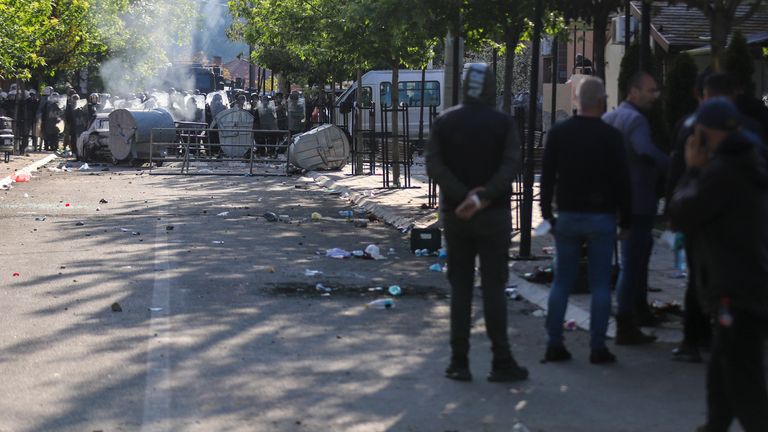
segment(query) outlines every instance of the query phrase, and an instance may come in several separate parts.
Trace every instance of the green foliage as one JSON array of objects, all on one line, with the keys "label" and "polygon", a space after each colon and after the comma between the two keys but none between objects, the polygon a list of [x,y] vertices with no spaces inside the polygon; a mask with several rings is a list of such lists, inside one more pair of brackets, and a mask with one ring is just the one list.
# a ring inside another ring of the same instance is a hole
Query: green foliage
[{"label": "green foliage", "polygon": [[0,0],[0,54],[0,79],[30,79],[32,68],[45,64],[45,60],[40,54],[43,38],[47,31],[47,18],[51,12],[51,2],[45,1],[13,0]]},{"label": "green foliage", "polygon": [[691,56],[686,53],[680,53],[675,57],[667,74],[665,85],[665,97],[667,113],[667,123],[671,125],[675,124],[680,118],[694,111],[697,107],[698,102],[694,95],[694,91],[695,83],[698,72],[697,67]]},{"label": "green foliage", "polygon": [[724,58],[724,70],[735,77],[737,83],[739,83],[747,94],[754,94],[754,83],[753,79],[754,69],[754,60],[752,56],[746,39],[741,32],[737,31],[733,35],[730,44],[726,50]]}]

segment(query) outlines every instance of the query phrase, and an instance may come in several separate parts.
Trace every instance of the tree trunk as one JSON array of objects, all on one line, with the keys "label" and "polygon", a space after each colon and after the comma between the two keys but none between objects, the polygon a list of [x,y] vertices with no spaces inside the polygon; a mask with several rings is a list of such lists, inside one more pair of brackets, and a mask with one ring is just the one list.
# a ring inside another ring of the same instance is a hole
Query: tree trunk
[{"label": "tree trunk", "polygon": [[594,70],[594,74],[605,81],[605,59],[606,35],[608,24],[608,9],[599,11],[594,18],[593,31],[593,38],[594,56],[593,60]]},{"label": "tree trunk", "polygon": [[714,70],[718,72],[722,71],[723,63],[723,57],[727,43],[727,38],[732,26],[732,21],[725,15],[725,11],[715,9],[710,19],[710,30],[711,38],[710,42],[711,46],[712,65]]},{"label": "tree trunk", "polygon": [[505,38],[505,47],[506,49],[504,79],[503,94],[502,110],[507,113],[511,113],[512,90],[512,86],[514,70],[514,65],[515,49],[518,42],[519,36],[512,34],[516,32],[510,28]]},{"label": "tree trunk", "polygon": [[289,88],[287,79],[284,74],[281,73],[277,75],[278,86],[278,90],[283,93],[286,98],[290,93],[290,86]]},{"label": "tree trunk", "polygon": [[400,152],[398,136],[399,132],[399,122],[397,109],[399,105],[399,93],[398,89],[399,79],[399,61],[393,61],[392,70],[391,100],[392,116],[392,125],[391,123],[392,133],[391,147],[392,151],[392,163],[393,183],[395,187],[400,187]]}]

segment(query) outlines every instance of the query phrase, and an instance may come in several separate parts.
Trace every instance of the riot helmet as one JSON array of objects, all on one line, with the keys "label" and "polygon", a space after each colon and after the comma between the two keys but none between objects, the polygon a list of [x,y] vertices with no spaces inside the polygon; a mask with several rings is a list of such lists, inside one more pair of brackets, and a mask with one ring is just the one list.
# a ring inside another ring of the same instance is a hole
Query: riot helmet
[{"label": "riot helmet", "polygon": [[98,104],[100,98],[98,93],[91,93],[88,99],[89,103],[94,104]]},{"label": "riot helmet", "polygon": [[53,93],[53,89],[51,86],[47,86],[43,88],[42,95],[45,96],[49,96]]},{"label": "riot helmet", "polygon": [[489,105],[495,105],[496,95],[496,81],[494,73],[486,63],[473,63],[467,65],[464,73],[463,82],[463,91],[464,103],[479,103]]}]

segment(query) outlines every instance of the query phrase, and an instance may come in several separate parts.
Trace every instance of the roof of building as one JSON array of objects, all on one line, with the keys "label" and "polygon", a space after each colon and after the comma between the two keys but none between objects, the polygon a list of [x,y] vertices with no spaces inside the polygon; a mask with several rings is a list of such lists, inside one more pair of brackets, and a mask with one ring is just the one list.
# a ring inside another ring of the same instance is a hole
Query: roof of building
[{"label": "roof of building", "polygon": [[245,80],[249,79],[249,70],[250,62],[240,58],[236,58],[224,64],[223,63],[222,67],[228,70],[232,79],[240,78]]},{"label": "roof of building", "polygon": [[[699,9],[687,7],[683,2],[676,3],[667,1],[653,1],[651,22],[653,39],[666,51],[679,51],[705,47],[709,45],[710,36],[708,19]],[[733,27],[734,31],[739,30],[747,37],[748,41],[753,40],[757,43],[765,40],[759,36],[765,33],[768,28],[768,8],[762,7],[750,19]],[[641,1],[632,1],[632,15],[640,20]],[[736,17],[743,16],[749,9],[748,5],[737,6]]]}]

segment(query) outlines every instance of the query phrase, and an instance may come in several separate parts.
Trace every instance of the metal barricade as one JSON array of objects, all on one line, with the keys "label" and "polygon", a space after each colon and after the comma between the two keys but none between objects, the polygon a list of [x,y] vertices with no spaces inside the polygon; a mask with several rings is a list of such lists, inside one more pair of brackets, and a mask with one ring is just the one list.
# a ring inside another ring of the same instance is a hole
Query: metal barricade
[{"label": "metal barricade", "polygon": [[[365,174],[376,175],[376,157],[378,146],[376,135],[376,111],[375,104],[371,103],[370,106],[361,107],[355,106],[352,113],[352,146],[351,150],[352,172],[353,175],[361,175]],[[357,124],[357,111],[362,111],[362,124]],[[368,164],[368,172],[364,173],[363,167]]]},{"label": "metal barricade", "polygon": [[[382,164],[382,178],[383,188],[387,189],[392,187],[392,183],[398,184],[399,179],[392,179],[390,171],[397,165],[401,167],[401,174],[403,177],[403,183],[395,187],[404,188],[411,188],[411,167],[413,163],[413,150],[409,136],[409,110],[407,104],[401,103],[398,108],[386,107],[382,107],[381,112],[382,136],[381,162]],[[397,142],[399,153],[399,161],[393,160],[393,149],[390,140],[394,141],[394,135],[389,130],[390,114],[400,115],[400,129],[397,135]]]},{"label": "metal barricade", "polygon": [[[173,142],[156,141],[154,136],[159,136],[171,129],[161,128],[152,129],[150,141],[151,154],[150,161],[150,174],[157,174],[152,167],[175,167],[168,164],[178,164],[179,172],[163,171],[163,175],[238,175],[261,176],[285,176],[290,175],[289,153],[291,140],[291,132],[286,130],[236,129],[212,129],[203,127],[199,124],[181,124],[176,128],[172,129],[176,134]],[[282,173],[260,172],[254,170],[262,163],[273,165],[286,164]],[[199,166],[222,167],[228,163],[227,167],[234,168],[234,172],[218,172],[208,169],[194,171],[190,168]],[[236,133],[246,137],[234,142],[221,143],[219,134],[227,134],[231,135]],[[226,147],[229,154],[223,151],[222,147]],[[247,173],[242,172],[247,167]]]}]

